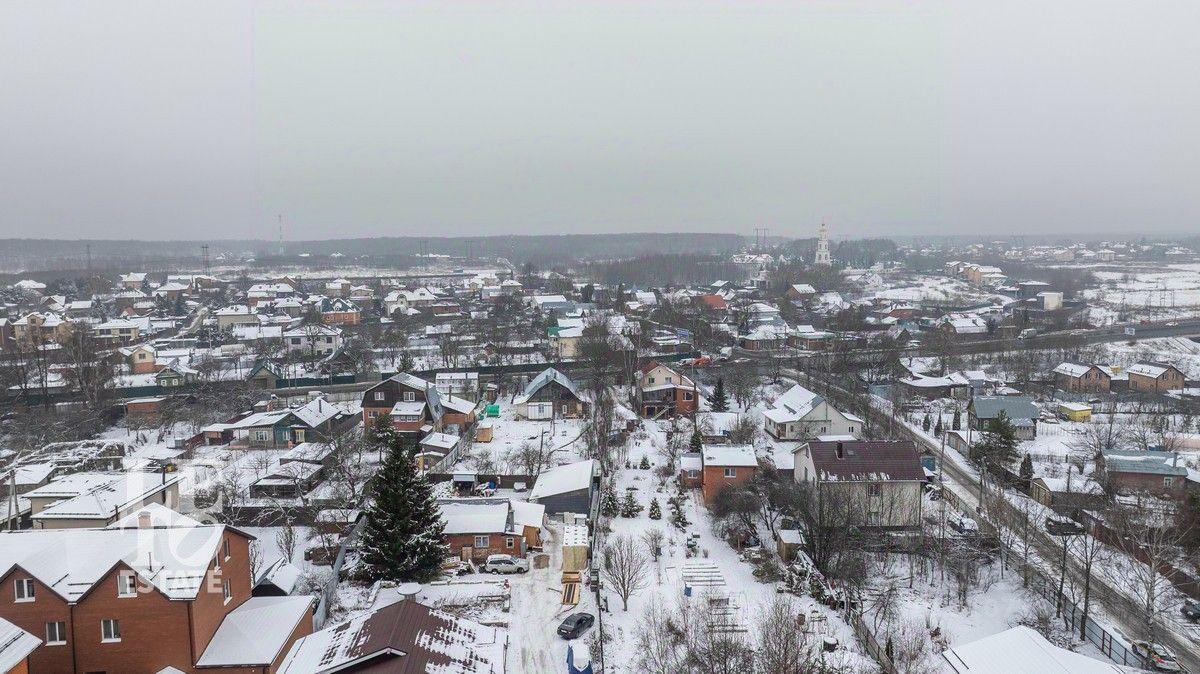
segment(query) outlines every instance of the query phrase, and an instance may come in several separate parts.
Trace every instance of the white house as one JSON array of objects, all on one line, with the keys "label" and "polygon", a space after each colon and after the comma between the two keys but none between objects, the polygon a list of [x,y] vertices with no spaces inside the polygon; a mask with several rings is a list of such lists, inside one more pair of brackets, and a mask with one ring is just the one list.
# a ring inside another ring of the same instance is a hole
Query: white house
[{"label": "white house", "polygon": [[764,429],[777,440],[794,441],[810,440],[820,436],[858,436],[862,431],[863,420],[853,415],[841,412],[828,403],[823,397],[799,385],[795,385],[776,400],[771,408],[763,412],[765,420]]}]

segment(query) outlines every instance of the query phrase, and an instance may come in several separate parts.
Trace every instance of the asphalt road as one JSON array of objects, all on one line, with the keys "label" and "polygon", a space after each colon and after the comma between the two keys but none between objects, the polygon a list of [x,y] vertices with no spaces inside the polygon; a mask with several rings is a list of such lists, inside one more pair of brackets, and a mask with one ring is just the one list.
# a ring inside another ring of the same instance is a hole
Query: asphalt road
[{"label": "asphalt road", "polygon": [[[1118,628],[1131,637],[1144,635],[1141,609],[1137,602],[1117,590],[1106,580],[1093,573],[1091,583],[1091,599],[1093,606],[1102,607],[1109,617],[1120,622]],[[1200,644],[1186,638],[1174,631],[1160,630],[1156,639],[1174,651],[1180,662],[1191,672],[1200,672]],[[943,487],[950,489],[964,502],[977,503],[977,478],[951,461],[942,462],[943,475],[949,480]],[[1030,545],[1045,559],[1058,559],[1061,554],[1061,542],[1039,527],[1030,532]],[[1068,557],[1068,573],[1082,583],[1084,572],[1078,560]],[[934,451],[941,449],[922,436],[900,427],[913,441]],[[870,412],[876,420],[886,425],[892,422],[889,415],[871,405]],[[854,395],[834,382],[822,381],[822,385],[829,387],[844,396]],[[805,373],[787,368],[785,375],[811,383]],[[1002,503],[1009,516],[1022,515],[1006,498]],[[1173,620],[1176,616],[1168,615],[1167,620]]]}]

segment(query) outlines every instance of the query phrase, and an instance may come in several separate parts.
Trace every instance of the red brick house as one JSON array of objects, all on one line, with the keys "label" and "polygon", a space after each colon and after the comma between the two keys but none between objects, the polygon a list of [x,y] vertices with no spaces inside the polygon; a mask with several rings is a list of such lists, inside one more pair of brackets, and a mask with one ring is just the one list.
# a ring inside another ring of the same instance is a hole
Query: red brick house
[{"label": "red brick house", "polygon": [[507,500],[488,500],[482,501],[442,502],[439,506],[444,523],[443,540],[454,556],[482,563],[492,554],[507,554],[523,558],[528,550],[523,528],[515,522],[513,510]]},{"label": "red brick house", "polygon": [[637,383],[638,412],[645,418],[660,418],[678,415],[684,416],[693,414],[697,409],[699,392],[695,382],[677,371],[655,361],[649,361],[639,369]]},{"label": "red brick house", "polygon": [[[119,523],[105,529],[9,531],[0,534],[0,616],[44,641],[30,657],[30,672],[158,672],[169,667],[191,674],[207,671],[230,673],[275,672],[293,642],[312,631],[312,603],[309,597],[252,598],[249,544],[253,537],[229,526],[187,524],[160,526],[152,524],[148,513],[126,529]],[[243,637],[253,624],[253,643]]]},{"label": "red brick house", "polygon": [[443,430],[452,426],[467,427],[475,422],[475,403],[464,399],[439,393],[434,384],[410,374],[400,373],[368,389],[363,393],[362,404],[363,423],[367,428],[372,427],[379,416],[390,415],[393,426],[403,434],[415,437],[423,437],[427,432]]},{"label": "red brick house", "polygon": [[1055,386],[1061,390],[1073,392],[1106,393],[1110,391],[1112,378],[1108,372],[1098,366],[1064,362],[1053,370]]},{"label": "red brick house", "polygon": [[749,445],[713,445],[704,447],[702,453],[702,493],[706,505],[711,505],[720,491],[730,486],[742,485],[749,481],[758,470],[758,461],[753,447]]},{"label": "red brick house", "polygon": [[1169,364],[1153,362],[1140,362],[1127,369],[1129,391],[1137,393],[1150,394],[1158,394],[1173,390],[1182,390],[1185,386],[1185,377],[1181,371]]}]

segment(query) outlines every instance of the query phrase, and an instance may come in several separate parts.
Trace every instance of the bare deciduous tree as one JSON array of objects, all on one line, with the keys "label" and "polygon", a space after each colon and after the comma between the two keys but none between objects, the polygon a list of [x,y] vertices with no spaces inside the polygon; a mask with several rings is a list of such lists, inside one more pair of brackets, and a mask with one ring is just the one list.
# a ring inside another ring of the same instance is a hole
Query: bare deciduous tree
[{"label": "bare deciduous tree", "polygon": [[606,583],[621,597],[623,610],[628,611],[628,601],[631,596],[646,586],[649,577],[650,567],[646,562],[646,558],[633,538],[626,535],[619,535],[604,547],[604,556],[601,574]]}]

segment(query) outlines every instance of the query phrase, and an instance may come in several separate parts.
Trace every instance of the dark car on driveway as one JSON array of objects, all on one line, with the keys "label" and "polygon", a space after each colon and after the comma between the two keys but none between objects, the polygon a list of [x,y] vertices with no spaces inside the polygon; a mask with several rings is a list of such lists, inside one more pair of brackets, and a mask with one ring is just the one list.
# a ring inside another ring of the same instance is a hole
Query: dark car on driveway
[{"label": "dark car on driveway", "polygon": [[1187,619],[1193,622],[1200,622],[1200,602],[1196,601],[1187,601],[1181,608],[1182,615]]},{"label": "dark car on driveway", "polygon": [[581,612],[573,614],[564,619],[558,628],[557,632],[559,636],[568,640],[577,638],[586,630],[593,625],[595,618],[590,614]]}]

